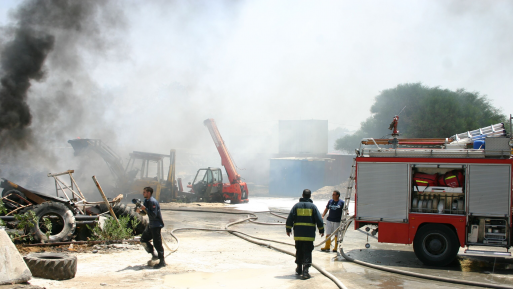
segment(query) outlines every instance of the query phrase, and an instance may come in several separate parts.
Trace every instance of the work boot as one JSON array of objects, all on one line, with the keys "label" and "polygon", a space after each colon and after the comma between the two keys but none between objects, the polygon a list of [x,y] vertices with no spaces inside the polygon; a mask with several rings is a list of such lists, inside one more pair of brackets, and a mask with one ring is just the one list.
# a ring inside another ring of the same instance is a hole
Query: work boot
[{"label": "work boot", "polygon": [[155,252],[154,248],[150,243],[146,242],[141,242],[141,244],[145,250],[146,251],[152,255],[152,257],[151,261],[154,261],[159,260],[158,254]]},{"label": "work boot", "polygon": [[297,264],[296,273],[298,275],[302,275],[302,266],[301,264]]},{"label": "work boot", "polygon": [[153,268],[155,269],[159,269],[166,266],[164,255],[164,253],[160,253],[159,251],[158,256],[158,258],[160,262],[155,266]]},{"label": "work boot", "polygon": [[327,238],[325,245],[322,249],[321,247],[321,251],[326,252],[330,251],[331,241],[331,239]]},{"label": "work boot", "polygon": [[333,250],[331,251],[334,252],[338,252],[338,244],[337,240],[338,242],[337,235],[334,240],[335,242],[335,246]]},{"label": "work boot", "polygon": [[303,266],[303,270],[302,279],[307,279],[311,278],[311,275],[309,273],[309,267],[312,265],[308,264],[304,264]]}]

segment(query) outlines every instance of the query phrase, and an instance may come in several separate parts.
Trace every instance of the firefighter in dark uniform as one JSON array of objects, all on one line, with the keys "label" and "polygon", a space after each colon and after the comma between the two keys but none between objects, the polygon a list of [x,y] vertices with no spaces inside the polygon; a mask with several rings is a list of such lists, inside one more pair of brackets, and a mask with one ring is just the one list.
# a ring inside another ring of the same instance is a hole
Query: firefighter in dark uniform
[{"label": "firefighter in dark uniform", "polygon": [[312,252],[314,248],[314,244],[316,229],[316,224],[318,228],[320,236],[323,237],[324,233],[324,227],[323,220],[319,211],[310,198],[312,193],[309,189],[305,189],[298,203],[294,205],[290,212],[286,222],[286,232],[289,237],[294,226],[294,236],[296,252],[296,258],[295,262],[297,265],[296,272],[299,276],[301,274],[303,279],[306,279],[310,278],[309,269],[312,263]]},{"label": "firefighter in dark uniform", "polygon": [[[142,234],[140,242],[148,253],[152,254],[152,260],[159,260],[159,263],[154,268],[158,269],[165,266],[164,251],[162,244],[161,230],[164,226],[159,203],[156,199],[152,197],[153,191],[152,187],[145,187],[143,190],[143,195],[145,199],[143,205],[135,211],[141,214],[147,214],[149,219],[149,223]],[[149,241],[151,240],[153,240],[153,246]],[[154,247],[157,252],[157,255],[154,251]]]}]

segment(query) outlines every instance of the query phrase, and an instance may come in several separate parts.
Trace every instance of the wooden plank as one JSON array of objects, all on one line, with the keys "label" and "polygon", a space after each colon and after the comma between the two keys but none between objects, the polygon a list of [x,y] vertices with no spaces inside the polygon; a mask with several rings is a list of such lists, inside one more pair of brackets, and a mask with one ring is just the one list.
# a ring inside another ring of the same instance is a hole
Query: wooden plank
[{"label": "wooden plank", "polygon": [[46,200],[33,193],[26,189],[10,181],[6,180],[4,181],[7,181],[10,186],[19,191],[25,194],[26,197],[31,200],[37,204],[42,204],[40,203],[46,202]]},{"label": "wooden plank", "polygon": [[119,225],[120,225],[119,221],[116,216],[112,209],[112,208],[103,191],[95,176],[92,176],[93,180],[95,183],[99,191],[103,198],[106,205],[114,219],[116,220]]}]

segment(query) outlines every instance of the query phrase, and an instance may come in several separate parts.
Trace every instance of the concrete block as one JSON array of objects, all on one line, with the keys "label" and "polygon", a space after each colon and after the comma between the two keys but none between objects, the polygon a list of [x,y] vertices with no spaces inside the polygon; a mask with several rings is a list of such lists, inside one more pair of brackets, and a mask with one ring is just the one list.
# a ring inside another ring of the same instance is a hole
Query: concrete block
[{"label": "concrete block", "polygon": [[32,275],[21,255],[12,242],[8,235],[4,229],[0,229],[0,285],[5,284],[23,283],[26,282],[32,278]]}]

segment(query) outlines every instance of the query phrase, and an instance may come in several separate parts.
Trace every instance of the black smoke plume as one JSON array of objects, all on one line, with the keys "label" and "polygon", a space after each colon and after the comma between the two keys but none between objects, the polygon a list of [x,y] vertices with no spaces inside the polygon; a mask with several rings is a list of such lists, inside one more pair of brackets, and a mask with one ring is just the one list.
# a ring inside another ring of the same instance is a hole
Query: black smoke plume
[{"label": "black smoke plume", "polygon": [[[125,26],[125,19],[120,1],[89,0],[85,1],[65,0],[25,0],[17,7],[9,12],[10,25],[0,28],[0,176],[24,185],[24,180],[34,175],[41,176],[46,181],[48,172],[60,172],[71,168],[81,172],[81,165],[74,162],[72,149],[68,147],[67,140],[78,137],[87,138],[98,138],[114,142],[116,134],[105,125],[104,114],[108,108],[109,95],[103,92],[88,73],[96,64],[112,58],[117,58],[116,49],[124,44],[119,38]],[[93,165],[92,161],[86,163]]]},{"label": "black smoke plume", "polygon": [[54,43],[54,37],[48,34],[36,31],[30,28],[25,27],[21,27],[16,32],[13,40],[7,44],[1,54],[1,66],[3,74],[1,78],[0,99],[0,151],[7,146],[17,146],[23,148],[27,146],[27,140],[31,140],[31,134],[27,127],[31,124],[32,116],[27,103],[27,92],[30,86],[30,80],[40,80],[44,75],[42,68],[46,57],[53,47]]}]

